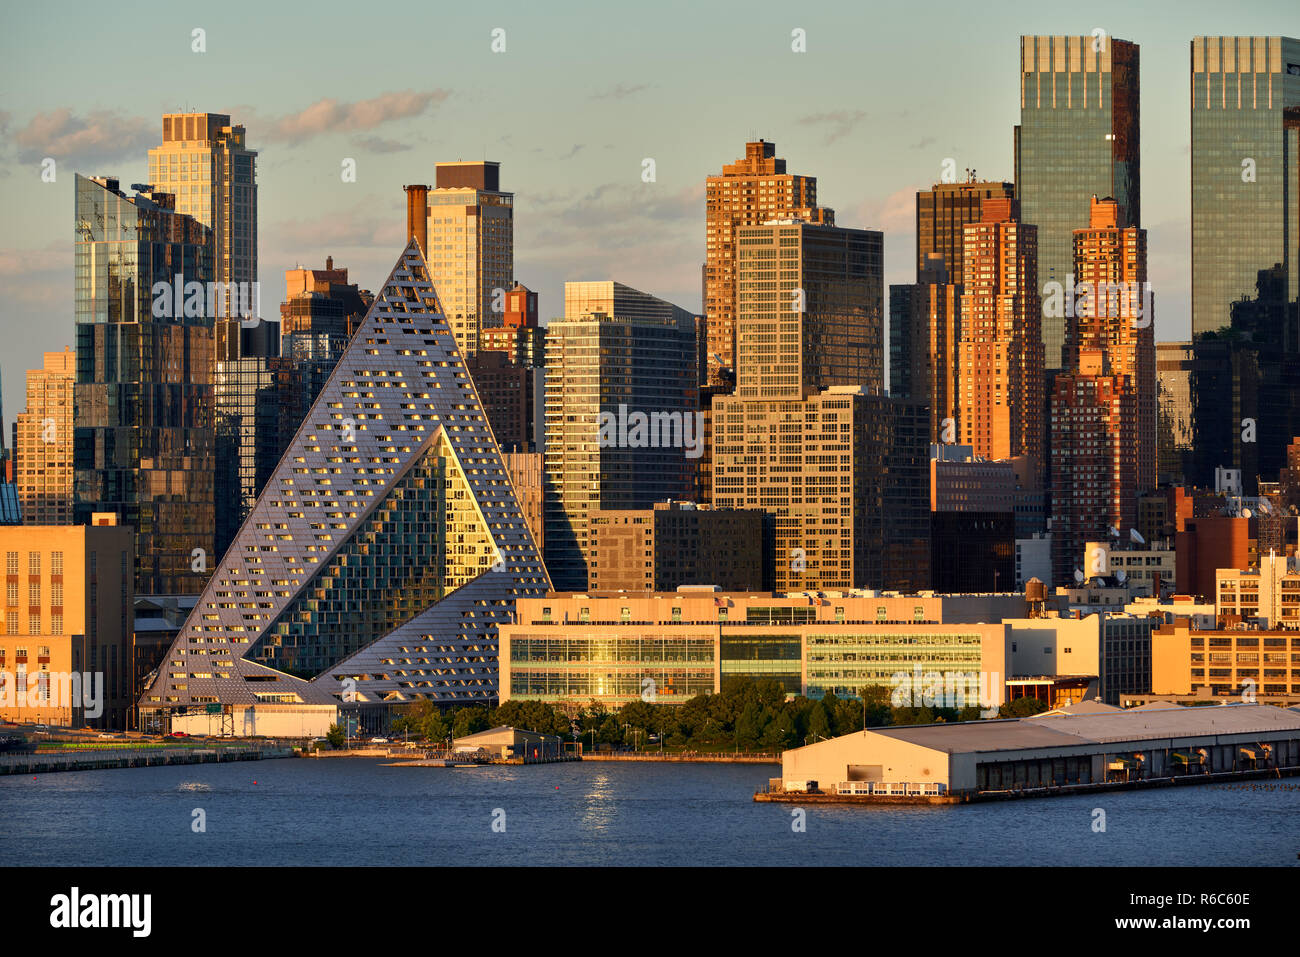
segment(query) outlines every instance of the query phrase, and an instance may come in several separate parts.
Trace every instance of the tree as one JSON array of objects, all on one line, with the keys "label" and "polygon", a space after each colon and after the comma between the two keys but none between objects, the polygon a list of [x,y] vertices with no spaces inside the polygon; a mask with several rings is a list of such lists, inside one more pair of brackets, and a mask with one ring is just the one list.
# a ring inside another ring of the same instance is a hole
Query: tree
[{"label": "tree", "polygon": [[326,735],[326,739],[332,748],[341,748],[345,742],[345,735],[343,730],[339,724],[335,723],[329,726]]},{"label": "tree", "polygon": [[999,709],[999,718],[1023,718],[1039,714],[1049,709],[1047,702],[1034,698],[1022,697],[1003,704]]}]

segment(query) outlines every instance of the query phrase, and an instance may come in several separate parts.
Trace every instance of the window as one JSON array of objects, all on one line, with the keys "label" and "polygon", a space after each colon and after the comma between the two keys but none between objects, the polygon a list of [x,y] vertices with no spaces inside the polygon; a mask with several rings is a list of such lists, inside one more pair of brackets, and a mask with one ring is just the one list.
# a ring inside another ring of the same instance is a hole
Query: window
[{"label": "window", "polygon": [[29,569],[28,574],[32,576],[39,576],[41,564],[39,552],[29,552]]},{"label": "window", "polygon": [[835,621],[842,623],[845,619],[845,610],[843,606],[836,606],[835,611]]},{"label": "window", "polygon": [[551,622],[552,618],[552,609],[549,607],[544,607],[542,610],[542,620],[545,622]]},{"label": "window", "polygon": [[579,613],[579,618],[580,622],[588,622],[590,619],[590,609],[587,607],[581,607]]},{"label": "window", "polygon": [[63,567],[63,554],[60,550],[51,553],[51,575],[62,575],[64,570]]},{"label": "window", "polygon": [[672,607],[672,621],[677,622],[682,622],[682,609],[679,607]]},{"label": "window", "polygon": [[626,623],[630,621],[630,610],[627,606],[620,609],[620,622]]},{"label": "window", "polygon": [[6,570],[7,574],[12,576],[18,574],[18,553],[15,551],[7,552],[6,559]]}]

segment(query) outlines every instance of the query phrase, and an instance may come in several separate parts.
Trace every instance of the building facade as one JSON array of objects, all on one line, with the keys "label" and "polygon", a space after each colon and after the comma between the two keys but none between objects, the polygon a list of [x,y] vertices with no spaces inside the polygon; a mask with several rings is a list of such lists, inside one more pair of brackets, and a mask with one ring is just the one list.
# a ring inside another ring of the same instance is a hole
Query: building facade
[{"label": "building facade", "polygon": [[193,217],[177,213],[172,195],[150,191],[128,198],[115,179],[75,177],[76,381],[74,388],[74,522],[86,525],[92,513],[111,511],[135,531],[136,590],[149,594],[190,593],[200,590],[214,556],[215,503],[214,498],[215,443],[213,405],[214,316],[220,302],[212,294],[212,233]]},{"label": "building facade", "polygon": [[916,192],[916,267],[918,279],[932,264],[935,256],[939,256],[948,274],[948,282],[960,287],[964,281],[964,226],[981,220],[982,202],[986,199],[1012,199],[1016,195],[1013,182],[975,181],[972,170],[964,182],[939,183],[926,190]]},{"label": "building facade", "polygon": [[15,417],[14,480],[24,523],[32,525],[63,525],[72,523],[74,482],[73,463],[74,411],[74,387],[76,372],[76,354],[66,347],[63,353],[44,353],[43,368],[27,371],[26,410]]}]

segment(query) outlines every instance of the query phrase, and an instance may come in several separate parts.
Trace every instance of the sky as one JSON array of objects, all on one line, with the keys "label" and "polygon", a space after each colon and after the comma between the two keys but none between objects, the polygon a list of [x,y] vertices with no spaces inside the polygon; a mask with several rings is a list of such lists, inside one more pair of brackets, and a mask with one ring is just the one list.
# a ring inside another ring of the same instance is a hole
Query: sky
[{"label": "sky", "polygon": [[[539,292],[542,318],[563,315],[563,282],[612,278],[698,312],[705,239],[704,181],[758,137],[773,141],[789,172],[817,176],[819,204],[835,209],[837,225],[885,231],[885,283],[914,282],[914,192],[937,182],[945,158],[985,179],[1012,180],[1012,128],[1018,120],[1018,37],[1033,34],[1091,34],[1095,28],[1141,45],[1142,203],[1159,340],[1189,337],[1189,40],[1196,35],[1296,35],[1300,27],[1292,0],[1260,0],[1248,6],[1207,2],[996,3],[752,2],[552,3],[316,2],[309,4],[47,3],[3,5],[0,15],[0,358],[6,431],[24,402],[24,371],[41,365],[41,353],[73,345],[73,173],[117,176],[124,185],[145,180],[148,148],[159,144],[164,111],[228,112],[258,153],[259,269],[264,305],[282,300],[284,269],[333,260],[364,288],[377,289],[404,246],[404,183],[433,183],[436,161],[489,159],[501,163],[501,188],[515,193],[515,278]],[[55,182],[42,182],[42,161],[54,158]],[[791,50],[794,30],[805,31],[806,53]],[[646,158],[655,159],[655,182],[641,180]],[[347,159],[356,161],[355,183],[340,176]],[[504,52],[492,50],[495,30],[504,31]],[[205,50],[196,53],[195,30],[202,30]]]}]

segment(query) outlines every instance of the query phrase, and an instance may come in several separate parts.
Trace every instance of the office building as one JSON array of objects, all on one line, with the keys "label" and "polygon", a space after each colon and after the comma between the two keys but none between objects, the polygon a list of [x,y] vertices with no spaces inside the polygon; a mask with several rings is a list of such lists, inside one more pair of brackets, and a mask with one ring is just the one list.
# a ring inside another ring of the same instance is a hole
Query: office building
[{"label": "office building", "polygon": [[656,503],[652,509],[596,510],[588,514],[590,552],[588,593],[672,591],[683,585],[713,585],[723,590],[761,589],[765,580],[765,513],[755,510],[716,509],[687,502]]},{"label": "office building", "polygon": [[76,381],[74,388],[74,522],[86,525],[94,512],[115,512],[121,525],[135,529],[136,591],[149,594],[192,593],[201,589],[214,558],[213,317],[220,300],[212,294],[212,232],[192,217],[177,212],[173,195],[149,191],[129,198],[112,178],[75,177]]},{"label": "office building", "polygon": [[723,167],[723,173],[706,178],[706,232],[707,256],[704,268],[704,303],[707,325],[708,383],[714,385],[729,384],[736,368],[737,276],[737,231],[743,227],[756,226],[775,219],[792,219],[825,225],[834,225],[833,210],[817,207],[816,177],[786,173],[786,160],[775,158],[775,144],[761,140],[747,143],[745,157]]},{"label": "office building", "polygon": [[[1015,187],[1023,222],[1037,227],[1036,292],[1054,283],[1066,288],[1074,264],[1073,232],[1089,220],[1089,198],[1095,195],[1115,198],[1121,225],[1140,226],[1139,45],[1103,34],[1099,36],[1021,36],[1020,41],[1020,123],[1015,129]],[[1063,368],[1066,327],[1065,315],[1042,315],[1045,368],[1055,370]]]},{"label": "office building", "polygon": [[176,212],[187,215],[212,230],[212,280],[225,284],[249,284],[228,298],[218,310],[223,317],[260,315],[255,285],[258,280],[258,195],[256,181],[256,152],[247,148],[244,126],[232,124],[230,115],[210,113],[179,113],[162,115],[162,145],[149,150],[149,182],[155,191],[173,194]]},{"label": "office building", "polygon": [[496,697],[496,627],[511,615],[515,596],[546,593],[549,583],[452,332],[444,318],[416,242],[407,246],[231,546],[220,562],[140,704],[142,726],[187,725],[194,710],[203,725],[209,706],[236,735],[318,733],[335,720],[339,709],[385,711],[393,704],[423,698],[438,702],[490,701]]},{"label": "office building", "polygon": [[973,171],[967,171],[966,182],[938,183],[926,190],[916,192],[916,270],[918,279],[937,255],[948,272],[948,282],[961,287],[964,281],[964,226],[981,220],[982,202],[986,199],[1012,199],[1015,195],[1014,183],[977,180]]},{"label": "office building", "polygon": [[565,316],[547,324],[545,412],[546,564],[557,588],[579,591],[587,586],[590,548],[586,517],[595,509],[652,507],[655,502],[690,499],[695,484],[693,461],[702,454],[693,315],[677,306],[617,282],[566,282]]},{"label": "office building", "polygon": [[1156,342],[1157,393],[1157,483],[1162,486],[1182,485],[1192,480],[1194,440],[1194,410],[1191,391],[1194,355],[1192,342]]},{"label": "office building", "polygon": [[31,525],[63,525],[73,523],[73,462],[75,353],[66,348],[63,352],[44,352],[43,368],[28,371],[26,382],[26,410],[16,416],[14,432],[14,480],[24,523]]},{"label": "office building", "polygon": [[1185,620],[1161,626],[1152,635],[1152,694],[1185,698],[1228,698],[1235,701],[1252,700],[1292,707],[1300,702],[1300,634],[1293,630],[1197,630]]},{"label": "office building", "polygon": [[926,403],[930,410],[930,442],[956,442],[958,347],[961,327],[960,308],[962,286],[949,282],[947,269],[939,259],[931,258],[927,268],[918,273],[917,284],[890,285],[890,394]]},{"label": "office building", "polygon": [[5,560],[6,585],[3,631],[0,643],[0,720],[125,730],[130,699],[134,562],[132,530],[119,525],[112,513],[94,513],[89,525],[0,527],[0,548]]}]

